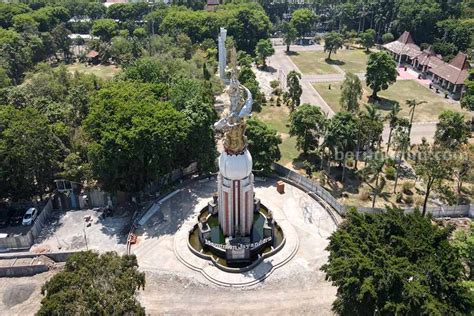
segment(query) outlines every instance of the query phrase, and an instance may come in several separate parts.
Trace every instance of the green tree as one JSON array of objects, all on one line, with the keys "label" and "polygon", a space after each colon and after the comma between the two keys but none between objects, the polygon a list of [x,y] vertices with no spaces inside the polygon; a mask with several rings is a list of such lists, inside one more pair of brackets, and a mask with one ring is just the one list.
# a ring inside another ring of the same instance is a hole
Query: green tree
[{"label": "green tree", "polygon": [[145,274],[138,271],[137,258],[133,255],[118,256],[116,252],[107,252],[101,255],[91,251],[75,253],[69,257],[63,270],[55,275],[43,285],[41,291],[44,297],[41,302],[41,307],[37,314],[46,315],[107,314],[145,315],[145,311],[135,296],[137,290],[145,287]]},{"label": "green tree", "polygon": [[449,110],[447,110],[442,112],[439,116],[434,139],[435,143],[445,148],[453,149],[457,149],[462,145],[467,143],[469,138],[471,134],[470,127],[466,122],[463,114]]},{"label": "green tree", "polygon": [[423,143],[418,148],[418,156],[415,165],[416,174],[423,179],[424,189],[425,195],[423,205],[423,217],[425,214],[429,197],[434,187],[439,187],[442,183],[451,173],[452,167],[449,161],[446,157],[449,153],[449,152],[435,145],[431,145],[427,144],[425,139],[423,139]]},{"label": "green tree", "polygon": [[461,106],[465,109],[469,110],[470,111],[474,111],[474,70],[470,70],[469,73],[468,78],[466,78],[465,83],[464,81],[466,91],[462,97],[461,102]]},{"label": "green tree", "polygon": [[324,140],[324,144],[329,150],[331,154],[331,157],[341,164],[343,169],[342,178],[341,176],[343,182],[345,178],[346,161],[348,157],[348,153],[353,153],[356,147],[357,131],[357,118],[352,113],[346,112],[339,112],[329,120]]},{"label": "green tree", "polygon": [[332,53],[336,53],[338,49],[342,48],[344,41],[342,35],[336,32],[329,32],[331,33],[327,33],[324,37],[324,51],[329,53],[327,59],[331,61],[331,55]]},{"label": "green tree", "polygon": [[0,197],[13,199],[15,201],[21,199],[28,199],[36,195],[42,196],[53,183],[53,175],[58,169],[58,164],[62,155],[59,143],[46,117],[36,109],[30,106],[23,109],[17,109],[12,106],[2,106],[0,112]]},{"label": "green tree", "polygon": [[185,167],[193,160],[189,155],[189,145],[186,141],[190,131],[190,122],[184,113],[175,109],[169,102],[158,101],[162,95],[160,89],[156,85],[136,82],[117,81],[109,83],[92,98],[90,111],[84,123],[85,131],[90,139],[89,156],[95,178],[101,181],[105,190],[114,191],[139,192],[148,182],[153,181],[179,167]]},{"label": "green tree", "polygon": [[359,102],[362,96],[362,85],[360,80],[358,76],[352,73],[346,72],[345,79],[342,84],[341,89],[341,95],[339,103],[340,103],[341,107],[344,111],[353,112],[357,112],[359,109]]},{"label": "green tree", "polygon": [[256,46],[255,53],[264,69],[266,68],[266,58],[274,54],[275,50],[272,45],[271,41],[268,39],[263,39],[259,40]]},{"label": "green tree", "polygon": [[328,280],[337,287],[336,299],[333,304],[333,312],[342,315],[403,314],[408,315],[435,314],[469,314],[473,303],[467,288],[463,286],[463,267],[457,251],[449,242],[452,229],[440,227],[431,223],[430,219],[425,218],[417,211],[411,214],[404,214],[402,210],[389,208],[382,214],[365,214],[349,211],[345,221],[329,239],[329,260],[322,268]]},{"label": "green tree", "polygon": [[117,33],[118,27],[117,23],[112,19],[99,19],[95,21],[94,22],[92,28],[92,33],[94,36],[98,36],[102,41],[106,42],[110,41],[112,37]]},{"label": "green tree", "polygon": [[290,50],[290,45],[293,44],[296,39],[298,34],[296,29],[293,25],[293,24],[286,22],[282,25],[283,33],[283,40],[286,46],[286,52],[288,53]]},{"label": "green tree", "polygon": [[393,34],[388,32],[388,33],[383,34],[382,37],[382,41],[384,44],[394,41],[395,38],[394,38]]},{"label": "green tree", "polygon": [[392,107],[386,118],[388,120],[389,124],[389,129],[390,127],[387,143],[387,147],[386,152],[388,153],[391,144],[391,140],[394,128],[397,126],[398,120],[398,115],[401,109],[401,108],[398,102],[397,101]]},{"label": "green tree", "polygon": [[395,151],[395,156],[397,159],[396,170],[396,174],[394,188],[394,193],[396,193],[400,170],[402,162],[402,158],[404,158],[410,147],[410,141],[409,124],[408,120],[403,118],[397,119],[397,123],[393,139],[391,139],[391,142]]},{"label": "green tree", "polygon": [[298,150],[302,150],[304,155],[308,154],[310,150],[314,150],[319,146],[319,142],[322,137],[325,130],[326,122],[326,117],[319,107],[308,104],[303,104],[290,114],[290,128],[289,132],[291,136],[296,136]]},{"label": "green tree", "polygon": [[246,135],[248,139],[248,148],[252,156],[253,166],[255,170],[261,171],[265,174],[270,174],[272,163],[281,159],[281,155],[279,146],[282,142],[281,138],[276,131],[269,128],[261,121],[253,118],[247,121]]},{"label": "green tree", "polygon": [[297,107],[299,106],[300,102],[300,98],[302,94],[302,87],[300,83],[301,75],[301,74],[293,70],[288,73],[287,77],[288,97],[290,101],[290,106],[292,111]]},{"label": "green tree", "polygon": [[[459,229],[459,230],[455,232],[452,244],[459,252],[464,264],[467,268],[468,280],[472,283],[474,280],[474,224],[470,223],[468,230]],[[474,283],[471,287],[471,289],[474,285]]]},{"label": "green tree", "polygon": [[409,135],[411,135],[411,131],[413,123],[414,115],[416,108],[419,105],[426,103],[426,101],[417,101],[414,99],[409,99],[411,100],[406,100],[406,104],[407,104],[410,110],[409,111],[410,118],[409,125]]},{"label": "green tree", "polygon": [[32,63],[33,53],[32,49],[20,34],[12,30],[0,29],[0,64],[7,73],[10,79],[16,84],[20,83],[24,73],[26,71],[31,67]]},{"label": "green tree", "polygon": [[298,33],[299,37],[304,37],[306,33],[308,33],[312,28],[317,19],[317,18],[313,11],[309,9],[303,8],[295,10],[292,14],[292,15],[290,23],[294,26]]},{"label": "green tree", "polygon": [[378,98],[377,94],[379,91],[387,89],[389,85],[395,83],[397,76],[396,63],[392,57],[385,52],[381,51],[381,52],[372,53],[369,57],[367,68],[366,76],[366,80],[367,84],[373,91],[371,98],[376,99]]},{"label": "green tree", "polygon": [[375,39],[376,31],[372,29],[367,29],[367,30],[360,34],[360,42],[362,46],[366,49],[366,52],[369,52],[369,49],[374,46],[375,42]]},{"label": "green tree", "polygon": [[132,43],[128,38],[117,36],[112,39],[110,47],[110,56],[116,63],[121,65],[123,64],[127,64],[131,62],[133,58],[132,52],[133,48]]},{"label": "green tree", "polygon": [[58,25],[51,31],[51,34],[53,41],[55,49],[58,50],[63,53],[64,57],[69,60],[70,54],[71,38],[70,40],[69,35],[72,33],[65,27],[67,26],[63,23],[62,23]]},{"label": "green tree", "polygon": [[[373,198],[372,199],[372,208],[375,208],[376,198],[383,193],[382,192],[385,185],[385,179],[380,177],[386,162],[384,155],[380,152],[375,152],[368,156],[364,167],[361,171],[361,174],[371,189]],[[374,185],[371,184],[374,183]]]}]

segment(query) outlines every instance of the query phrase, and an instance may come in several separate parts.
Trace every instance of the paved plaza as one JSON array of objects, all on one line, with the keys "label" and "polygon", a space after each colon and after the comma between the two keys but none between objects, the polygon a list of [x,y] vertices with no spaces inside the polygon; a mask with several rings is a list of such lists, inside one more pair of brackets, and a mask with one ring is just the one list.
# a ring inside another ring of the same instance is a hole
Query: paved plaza
[{"label": "paved plaza", "polygon": [[[325,250],[328,243],[327,239],[336,228],[336,224],[324,208],[302,191],[287,184],[284,195],[277,193],[274,179],[255,182],[256,194],[265,206],[272,210],[275,218],[284,230],[287,242],[280,252],[267,259],[263,263],[247,273],[239,274],[225,273],[217,269],[211,262],[194,256],[188,249],[180,248],[186,239],[189,226],[195,223],[199,211],[207,204],[216,188],[215,178],[211,180],[196,182],[181,190],[161,204],[159,209],[138,231],[138,243],[132,247],[132,251],[137,257],[141,269],[147,273],[147,285],[139,297],[149,313],[177,313],[181,312],[232,313],[245,305],[246,311],[254,313],[260,311],[299,311],[321,310],[321,314],[330,314],[331,303],[335,298],[336,289],[324,280],[324,273],[319,270],[326,261],[328,254]],[[187,260],[197,260],[202,270],[191,267],[179,257],[187,252],[191,256]],[[273,303],[269,297],[278,299]],[[243,303],[249,299],[249,305]]]}]

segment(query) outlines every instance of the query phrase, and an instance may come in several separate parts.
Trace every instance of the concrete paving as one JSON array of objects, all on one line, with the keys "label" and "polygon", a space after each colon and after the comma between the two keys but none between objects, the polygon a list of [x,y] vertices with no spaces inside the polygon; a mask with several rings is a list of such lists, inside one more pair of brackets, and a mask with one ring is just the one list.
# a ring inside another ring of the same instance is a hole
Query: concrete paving
[{"label": "concrete paving", "polygon": [[[121,216],[117,215],[103,219],[99,219],[100,212],[92,210],[72,210],[65,212],[55,211],[52,218],[46,227],[42,231],[40,235],[35,242],[30,251],[35,253],[62,251],[83,250],[115,251],[121,254],[126,253],[126,241],[128,230],[125,234],[129,224],[131,213],[126,213]],[[84,218],[89,215],[91,219],[89,226]]]},{"label": "concrete paving", "polygon": [[[326,281],[320,269],[327,260],[328,254],[325,250],[328,244],[327,239],[337,226],[324,208],[302,191],[286,184],[285,195],[277,193],[274,180],[256,181],[256,194],[265,206],[272,210],[275,218],[284,230],[289,243],[278,253],[268,259],[273,260],[262,263],[255,271],[244,274],[225,273],[213,266],[211,262],[194,256],[181,241],[187,240],[187,232],[190,226],[195,223],[197,214],[207,203],[217,188],[215,180],[209,181],[195,182],[162,204],[158,212],[151,217],[144,226],[137,230],[138,242],[132,247],[132,251],[137,257],[140,269],[146,273],[147,285],[139,296],[148,313],[155,314],[200,313],[215,314],[243,312],[248,313],[270,312],[277,313],[310,313],[317,310],[319,315],[331,315],[331,304],[335,298],[336,288]],[[198,270],[183,263],[178,257],[184,254],[194,264],[200,265]],[[288,255],[294,247],[293,242],[298,242],[296,253]],[[278,262],[285,264],[272,269]],[[244,287],[245,291],[234,287]]]},{"label": "concrete paving", "polygon": [[[132,247],[132,252],[137,255],[140,267],[143,271],[164,271],[188,274],[190,277],[197,278],[206,283],[212,282],[219,285],[234,286],[247,286],[259,283],[278,268],[285,270],[284,264],[300,253],[304,253],[310,250],[320,258],[324,258],[328,254],[323,250],[327,244],[326,238],[336,229],[336,225],[322,206],[298,189],[286,184],[286,193],[281,195],[276,190],[275,181],[256,182],[256,194],[265,206],[272,210],[275,219],[283,229],[286,239],[285,245],[281,251],[266,259],[254,269],[246,273],[240,274],[226,273],[216,267],[209,261],[196,256],[187,248],[188,232],[197,221],[197,216],[211,198],[212,193],[217,189],[214,179],[207,182],[197,182],[184,189],[162,204],[159,210],[137,233],[139,237],[138,243]],[[304,233],[306,242],[300,246],[299,231]]]}]

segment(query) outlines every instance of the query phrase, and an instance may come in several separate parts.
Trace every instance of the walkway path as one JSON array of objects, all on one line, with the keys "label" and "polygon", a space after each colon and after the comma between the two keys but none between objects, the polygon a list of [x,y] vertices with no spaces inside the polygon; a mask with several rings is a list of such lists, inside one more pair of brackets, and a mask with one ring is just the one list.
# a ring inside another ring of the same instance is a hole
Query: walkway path
[{"label": "walkway path", "polygon": [[[342,81],[344,78],[344,71],[343,73],[319,75],[302,75],[301,83],[303,91],[301,98],[301,103],[308,103],[320,106],[323,111],[331,118],[335,113],[331,108],[314,88],[312,84],[316,82],[331,82]],[[295,70],[301,73],[300,69],[293,63],[286,53],[286,46],[276,45],[275,47],[275,54],[269,58],[269,65],[275,70],[271,73],[257,70],[257,79],[260,82],[266,81],[261,78],[270,76],[271,79],[266,80],[285,80],[286,76],[290,71]],[[412,144],[421,143],[422,137],[432,142],[436,128],[436,122],[419,122],[413,124],[411,138]],[[292,51],[318,51],[323,50],[323,46],[319,45],[302,46],[292,45],[291,48]],[[420,80],[409,71],[405,72],[401,69],[401,73],[398,79],[403,80],[417,80],[423,85],[427,87],[426,80]],[[388,139],[389,130],[389,126],[385,125],[384,131],[382,135],[385,141]],[[364,73],[356,73],[362,79],[366,78]],[[272,91],[268,88],[266,92],[268,95]],[[340,67],[337,68],[342,71]]]}]

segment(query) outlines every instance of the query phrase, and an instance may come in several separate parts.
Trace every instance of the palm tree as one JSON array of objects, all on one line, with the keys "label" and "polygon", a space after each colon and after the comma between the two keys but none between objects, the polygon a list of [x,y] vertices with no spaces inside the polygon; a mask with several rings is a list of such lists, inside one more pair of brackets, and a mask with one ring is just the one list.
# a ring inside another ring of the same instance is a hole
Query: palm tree
[{"label": "palm tree", "polygon": [[[360,171],[367,184],[371,187],[373,196],[372,203],[372,207],[376,206],[375,205],[376,199],[382,192],[385,185],[385,181],[379,182],[381,173],[386,162],[384,155],[380,152],[376,152],[366,160],[366,166]],[[374,187],[370,184],[375,181]]]},{"label": "palm tree", "polygon": [[425,101],[420,101],[418,102],[414,99],[408,99],[410,100],[406,100],[406,104],[409,106],[410,110],[409,114],[410,116],[409,130],[408,134],[410,137],[411,133],[412,123],[413,122],[414,114],[416,106],[421,105],[419,104],[428,103]]},{"label": "palm tree", "polygon": [[386,152],[388,153],[390,146],[391,139],[393,130],[397,125],[398,121],[398,117],[397,116],[401,109],[400,104],[396,102],[387,116],[386,118],[389,122],[390,129],[388,139]]},{"label": "palm tree", "polygon": [[395,131],[393,142],[396,153],[397,162],[396,169],[396,174],[394,188],[394,193],[396,193],[397,186],[399,175],[400,168],[403,155],[407,152],[410,145],[409,123],[406,120],[399,122],[398,126]]}]

